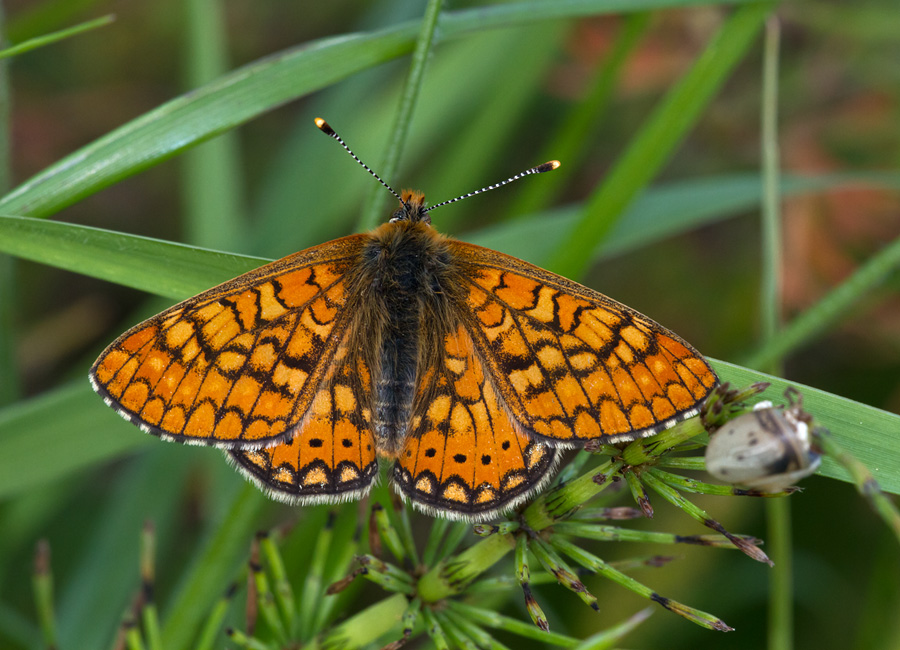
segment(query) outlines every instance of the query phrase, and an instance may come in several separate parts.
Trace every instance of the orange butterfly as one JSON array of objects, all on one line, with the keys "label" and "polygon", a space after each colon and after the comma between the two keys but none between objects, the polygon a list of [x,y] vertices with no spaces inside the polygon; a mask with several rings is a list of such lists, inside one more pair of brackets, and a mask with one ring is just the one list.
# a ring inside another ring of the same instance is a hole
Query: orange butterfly
[{"label": "orange butterfly", "polygon": [[[392,476],[397,491],[417,508],[433,515],[472,520],[487,519],[524,501],[550,478],[561,448],[580,446],[588,441],[617,442],[652,435],[695,414],[718,380],[704,358],[681,338],[641,314],[593,290],[515,258],[439,235],[433,228],[421,193],[404,191],[392,220],[369,233],[344,237],[288,256],[184,301],[127,331],[106,349],[90,370],[91,383],[107,404],[143,430],[169,440],[222,447],[240,470],[273,497],[291,503],[333,502],[359,498],[369,492],[378,473],[377,456],[395,459]],[[556,168],[555,160],[507,180]],[[324,120],[316,119],[319,128],[348,148]]]}]

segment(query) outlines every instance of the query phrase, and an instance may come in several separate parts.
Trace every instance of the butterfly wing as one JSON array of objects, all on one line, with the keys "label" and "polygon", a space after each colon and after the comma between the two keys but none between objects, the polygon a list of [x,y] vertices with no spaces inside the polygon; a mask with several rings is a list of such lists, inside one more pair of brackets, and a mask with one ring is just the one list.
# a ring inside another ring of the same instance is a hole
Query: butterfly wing
[{"label": "butterfly wing", "polygon": [[259,449],[232,449],[225,452],[242,472],[273,498],[293,504],[345,501],[362,497],[370,488],[378,470],[371,424],[371,374],[357,349],[349,344],[351,327],[335,354],[329,375],[324,378],[312,400],[311,405],[292,439],[273,446]]},{"label": "butterfly wing", "polygon": [[188,299],[127,331],[105,350],[90,370],[91,384],[111,407],[147,432],[172,440],[233,448],[265,446],[288,437],[310,407],[349,320],[347,274],[353,267],[366,236],[358,235],[337,240],[291,255]]},{"label": "butterfly wing", "polygon": [[582,444],[589,440],[612,442],[652,435],[697,413],[704,399],[717,384],[717,377],[705,359],[680,337],[641,314],[593,290],[515,258],[466,243],[453,241],[449,243],[457,258],[468,262],[462,279],[467,285],[465,301],[468,317],[465,324],[503,402],[521,426],[556,444]]},{"label": "butterfly wing", "polygon": [[429,513],[452,518],[476,520],[490,518],[499,510],[511,508],[528,497],[549,478],[556,459],[556,452],[542,442],[533,440],[510,416],[501,403],[468,331],[461,324],[442,337],[439,327],[425,330],[426,342],[423,350],[426,360],[413,406],[410,431],[393,469],[394,483],[400,493],[417,507]]}]

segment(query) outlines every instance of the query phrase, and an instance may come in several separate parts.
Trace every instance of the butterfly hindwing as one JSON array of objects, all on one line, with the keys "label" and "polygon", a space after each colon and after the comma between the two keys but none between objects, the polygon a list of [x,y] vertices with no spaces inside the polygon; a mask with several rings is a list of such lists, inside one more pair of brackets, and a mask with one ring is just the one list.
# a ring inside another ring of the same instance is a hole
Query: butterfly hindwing
[{"label": "butterfly hindwing", "polygon": [[525,499],[547,480],[555,463],[556,451],[534,439],[515,424],[501,404],[468,332],[460,325],[434,344],[438,350],[425,356],[429,360],[420,379],[409,434],[394,467],[393,479],[401,494],[422,510],[453,518],[484,519]]},{"label": "butterfly hindwing", "polygon": [[225,451],[239,469],[272,497],[290,503],[336,502],[359,498],[368,492],[378,471],[375,446],[371,423],[371,386],[369,369],[350,341],[351,336],[345,336],[332,361],[332,372],[321,382],[308,411],[289,441],[261,449],[237,449]]},{"label": "butterfly hindwing", "polygon": [[111,407],[144,430],[170,439],[232,448],[259,447],[285,438],[306,412],[334,354],[340,330],[346,326],[346,274],[351,271],[363,238],[353,235],[286,257],[184,301],[129,330],[107,348],[91,369],[91,383]]},{"label": "butterfly hindwing", "polygon": [[700,405],[718,381],[706,360],[682,339],[641,314],[590,289],[510,256],[462,242],[451,242],[457,256],[468,261],[466,307],[473,340],[507,407],[523,427],[556,444],[582,444],[590,439],[608,442],[652,435],[698,412]]}]

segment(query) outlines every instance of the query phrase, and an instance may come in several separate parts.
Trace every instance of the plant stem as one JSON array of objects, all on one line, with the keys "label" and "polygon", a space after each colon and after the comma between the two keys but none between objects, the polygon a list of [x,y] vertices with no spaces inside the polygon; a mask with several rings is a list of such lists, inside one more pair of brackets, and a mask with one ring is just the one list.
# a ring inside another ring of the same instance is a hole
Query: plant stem
[{"label": "plant stem", "polygon": [[[762,115],[762,144],[763,199],[761,216],[762,222],[762,284],[760,294],[761,331],[764,345],[768,345],[777,339],[782,326],[781,317],[782,281],[782,255],[780,197],[780,166],[778,140],[778,98],[780,27],[777,18],[774,14],[767,19],[764,35]],[[769,580],[768,622],[768,650],[790,650],[793,646],[793,587],[790,501],[786,499],[774,499],[766,502],[768,540],[775,564]],[[770,358],[761,369],[780,375],[780,358]]]},{"label": "plant stem", "polygon": [[[413,113],[422,87],[426,65],[434,45],[435,33],[442,6],[444,0],[429,0],[412,56],[411,66],[403,88],[391,137],[384,158],[378,170],[379,175],[390,184],[394,176],[409,132]],[[372,183],[358,226],[359,231],[369,230],[382,220],[382,207],[386,194],[380,184]]]}]

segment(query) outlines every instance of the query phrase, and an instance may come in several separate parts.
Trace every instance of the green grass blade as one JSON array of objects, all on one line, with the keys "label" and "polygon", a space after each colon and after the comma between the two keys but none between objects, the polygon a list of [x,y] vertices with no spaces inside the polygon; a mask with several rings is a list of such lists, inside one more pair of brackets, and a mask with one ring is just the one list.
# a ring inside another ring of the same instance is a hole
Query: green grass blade
[{"label": "green grass blade", "polygon": [[326,39],[265,58],[227,74],[208,84],[168,102],[111,132],[28,180],[0,201],[0,213],[34,216],[46,216],[119,180],[160,162],[245,122],[292,99],[322,88],[357,71],[409,52],[411,28],[402,26],[381,32]]},{"label": "green grass blade", "polygon": [[[716,176],[661,184],[649,188],[629,206],[607,237],[593,248],[592,261],[615,256],[719,220],[757,209],[761,201],[760,177],[757,173]],[[467,236],[467,241],[505,252],[535,263],[540,263],[559,247],[578,219],[579,205],[535,215],[510,223],[499,224],[482,229]],[[783,198],[861,184],[900,190],[900,174],[893,172],[874,172],[859,174],[830,174],[818,176],[783,176],[780,188]]]},{"label": "green grass blade", "polygon": [[900,238],[897,238],[858,268],[851,276],[821,299],[813,306],[798,316],[783,328],[777,337],[767,342],[745,362],[753,367],[765,367],[782,359],[792,351],[820,335],[838,322],[900,267]]},{"label": "green grass blade", "polygon": [[698,4],[735,5],[750,4],[758,0],[716,0],[712,2],[700,0],[531,0],[527,1],[492,5],[481,9],[470,11],[447,12],[442,18],[441,28],[445,35],[455,34],[456,30],[483,29],[583,16],[609,14],[654,10],[694,6]]},{"label": "green grass blade", "polygon": [[769,3],[741,6],[726,22],[691,69],[669,93],[652,114],[586,207],[576,226],[567,236],[564,243],[549,259],[548,268],[569,277],[579,278],[591,260],[594,248],[610,231],[628,205],[662,167],[689,130],[696,122],[716,92],[750,47],[771,7]]},{"label": "green grass blade", "polygon": [[[237,126],[284,103],[328,86],[353,74],[412,51],[419,24],[413,21],[370,33],[345,35],[320,40],[274,54],[238,69],[186,94],[172,100],[113,131],[28,180],[0,200],[0,213],[40,217],[49,215],[99,190]],[[473,31],[537,22],[550,18],[563,18],[630,10],[691,4],[682,0],[606,1],[592,0],[546,0],[541,2],[521,3],[445,14],[440,34],[442,40],[462,36]],[[731,4],[740,0],[730,0],[722,4]]]},{"label": "green grass blade", "polygon": [[66,39],[84,32],[99,28],[107,25],[114,21],[115,17],[111,14],[106,16],[79,24],[72,27],[38,37],[32,38],[0,51],[0,59],[13,57]]},{"label": "green grass blade", "polygon": [[76,20],[80,17],[90,13],[99,5],[104,4],[103,0],[43,0],[42,2],[30,3],[26,6],[20,7],[9,22],[8,38],[14,42],[20,42],[32,38],[36,35],[50,32]]},{"label": "green grass blade", "polygon": [[[84,380],[0,410],[0,498],[9,497],[110,458],[120,456],[145,444],[152,442],[152,438],[125,424],[93,393],[85,376]],[[36,459],[37,449],[40,451],[40,463]]]},{"label": "green grass blade", "polygon": [[60,222],[24,217],[0,217],[0,251],[13,254],[34,261],[100,278],[169,298],[183,299],[259,266],[269,260],[217,252],[180,244]]},{"label": "green grass blade", "polygon": [[[23,217],[0,217],[0,252],[118,283],[169,298],[183,299],[263,264],[269,259],[223,253],[165,241],[66,223]],[[593,252],[597,259],[621,253],[746,210],[758,204],[760,199],[759,178],[755,175],[741,175],[664,185],[650,190],[634,203],[608,239]],[[575,209],[483,229],[466,238],[470,241],[509,253],[530,261],[536,261],[558,242],[567,225],[575,222]],[[837,174],[811,178],[786,178],[781,190],[787,196],[865,182],[900,188],[900,177],[896,174]]]},{"label": "green grass blade", "polygon": [[622,24],[610,52],[598,66],[593,78],[586,86],[590,89],[573,107],[551,135],[547,139],[547,143],[535,160],[539,161],[559,159],[563,166],[537,183],[530,183],[523,187],[509,213],[512,218],[521,218],[528,214],[545,209],[557,198],[564,188],[576,175],[588,153],[596,146],[596,135],[604,121],[604,117],[626,64],[648,30],[653,15],[650,11],[630,14]]}]

